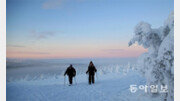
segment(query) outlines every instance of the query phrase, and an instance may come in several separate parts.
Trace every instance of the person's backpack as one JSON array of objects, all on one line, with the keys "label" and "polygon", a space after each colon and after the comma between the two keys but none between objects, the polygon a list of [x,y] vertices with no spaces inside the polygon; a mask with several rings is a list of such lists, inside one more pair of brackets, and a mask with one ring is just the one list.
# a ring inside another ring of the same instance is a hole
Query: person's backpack
[{"label": "person's backpack", "polygon": [[73,73],[73,77],[76,76],[76,72],[74,68],[73,71],[74,69]]}]

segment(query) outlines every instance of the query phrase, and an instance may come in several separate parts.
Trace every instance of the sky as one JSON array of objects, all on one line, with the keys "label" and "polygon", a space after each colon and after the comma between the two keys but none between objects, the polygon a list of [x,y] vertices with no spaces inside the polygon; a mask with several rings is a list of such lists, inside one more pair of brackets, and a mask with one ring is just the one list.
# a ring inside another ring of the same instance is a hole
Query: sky
[{"label": "sky", "polygon": [[136,44],[128,48],[128,43],[133,36],[134,27],[141,21],[147,22],[151,24],[153,28],[157,28],[163,25],[164,21],[168,16],[174,9],[174,0],[7,0],[7,43],[7,58],[109,58],[116,57],[120,58],[137,57],[148,50]]}]

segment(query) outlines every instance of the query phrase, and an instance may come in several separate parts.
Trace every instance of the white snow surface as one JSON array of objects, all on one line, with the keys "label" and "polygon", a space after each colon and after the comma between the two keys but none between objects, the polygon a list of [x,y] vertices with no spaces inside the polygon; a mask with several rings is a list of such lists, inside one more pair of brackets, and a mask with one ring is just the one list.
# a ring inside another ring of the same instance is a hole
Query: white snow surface
[{"label": "white snow surface", "polygon": [[[74,79],[74,83],[72,86],[68,86],[68,80],[66,76],[65,80],[63,76],[62,76],[57,79],[51,79],[32,81],[28,81],[8,82],[7,85],[7,101],[160,101],[158,96],[153,98],[151,97],[142,90],[140,90],[135,93],[131,93],[129,89],[130,85],[134,84],[138,85],[142,85],[145,84],[145,79],[135,72],[131,71],[129,71],[126,75],[119,73],[111,73],[103,75],[98,75],[95,77],[96,81],[95,84],[89,85],[88,83],[88,79],[87,75],[83,74],[77,76],[76,79],[76,83]],[[65,81],[66,83],[64,84],[64,79]]]},{"label": "white snow surface", "polygon": [[[7,101],[160,101],[158,97],[154,97],[150,96],[142,90],[138,90],[135,94],[130,92],[130,85],[137,85],[137,86],[146,84],[146,80],[144,76],[139,75],[140,73],[134,69],[133,65],[136,59],[107,59],[101,60],[103,59],[93,60],[93,61],[97,69],[97,73],[95,76],[95,84],[89,85],[88,82],[88,75],[85,74],[88,64],[89,60],[58,60],[16,60],[18,59],[12,60],[8,59],[7,76]],[[74,79],[72,87],[68,85],[68,76],[64,77],[63,74],[69,63],[73,63],[73,65],[76,69],[77,73],[76,79]]]}]

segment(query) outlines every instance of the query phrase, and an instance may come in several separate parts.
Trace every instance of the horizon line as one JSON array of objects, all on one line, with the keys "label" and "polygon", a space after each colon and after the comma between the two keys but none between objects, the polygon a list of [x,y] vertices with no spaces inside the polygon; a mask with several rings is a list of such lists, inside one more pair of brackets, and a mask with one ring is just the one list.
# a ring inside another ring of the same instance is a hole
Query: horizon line
[{"label": "horizon line", "polygon": [[113,59],[118,58],[116,59],[121,58],[138,58],[139,56],[135,57],[73,57],[69,58],[71,57],[63,58],[18,58],[6,57],[6,59],[99,59],[103,58],[106,59],[110,59],[115,58]]}]

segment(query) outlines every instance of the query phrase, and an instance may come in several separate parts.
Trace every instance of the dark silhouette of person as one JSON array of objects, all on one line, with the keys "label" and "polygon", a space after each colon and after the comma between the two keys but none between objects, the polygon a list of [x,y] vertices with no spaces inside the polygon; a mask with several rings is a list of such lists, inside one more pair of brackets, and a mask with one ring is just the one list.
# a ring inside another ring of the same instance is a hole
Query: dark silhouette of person
[{"label": "dark silhouette of person", "polygon": [[93,83],[94,84],[95,83],[94,76],[96,71],[97,73],[97,70],[94,65],[92,61],[90,61],[87,72],[86,73],[86,74],[89,73],[89,84]]},{"label": "dark silhouette of person", "polygon": [[72,85],[73,81],[73,77],[77,76],[76,75],[76,71],[74,67],[73,67],[71,63],[70,65],[66,70],[64,74],[64,76],[67,74],[69,78],[69,84]]}]

